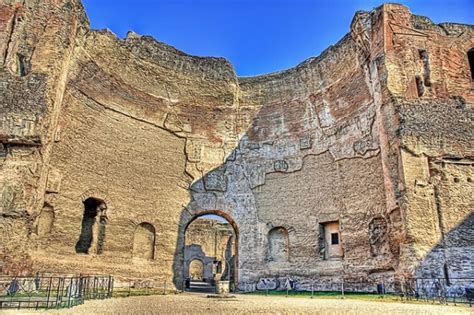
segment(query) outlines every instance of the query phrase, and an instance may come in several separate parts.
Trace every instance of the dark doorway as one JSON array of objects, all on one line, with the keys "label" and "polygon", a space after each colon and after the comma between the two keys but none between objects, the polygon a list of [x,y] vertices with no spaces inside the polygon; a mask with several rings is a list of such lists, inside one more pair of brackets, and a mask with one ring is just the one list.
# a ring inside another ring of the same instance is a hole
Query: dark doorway
[{"label": "dark doorway", "polygon": [[468,51],[467,56],[468,54],[468,59],[470,68],[471,76],[471,80],[473,80],[474,82],[474,48],[472,48]]},{"label": "dark doorway", "polygon": [[[103,250],[103,246],[105,239],[105,226],[107,218],[106,215],[106,205],[104,201],[96,198],[91,197],[84,201],[84,209],[80,235],[75,247],[77,253],[89,254],[91,248],[95,240],[96,243],[96,253],[101,254]],[[99,222],[97,224],[97,217],[99,218]]]}]

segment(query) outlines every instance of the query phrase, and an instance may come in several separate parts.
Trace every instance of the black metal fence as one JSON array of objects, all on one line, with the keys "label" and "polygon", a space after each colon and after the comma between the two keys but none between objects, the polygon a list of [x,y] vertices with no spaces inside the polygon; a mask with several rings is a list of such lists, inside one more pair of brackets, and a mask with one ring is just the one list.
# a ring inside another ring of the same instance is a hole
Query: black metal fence
[{"label": "black metal fence", "polygon": [[26,277],[4,276],[0,276],[0,309],[7,308],[33,308],[38,309],[42,308],[46,309],[53,308],[65,308],[84,303],[85,300],[98,299],[104,299],[112,297],[114,284],[113,276],[104,275],[90,275],[68,276],[43,276],[38,275]]},{"label": "black metal fence", "polygon": [[277,278],[264,278],[257,282],[242,282],[238,283],[239,292],[254,292],[267,295],[306,296],[310,297],[325,296],[343,297],[356,295],[360,297],[365,295],[369,298],[384,298],[401,301],[418,301],[430,303],[451,304],[474,304],[474,278],[456,278],[448,280],[444,278],[413,278],[400,280],[390,279],[374,281],[358,281],[343,279],[310,279],[298,280],[298,277],[293,277],[292,276]]},{"label": "black metal fence", "polygon": [[470,278],[457,278],[453,279],[437,278],[415,278],[402,282],[402,292],[407,299],[413,299],[425,301],[432,301],[433,302],[438,301],[443,304],[454,303],[452,304],[461,303],[468,303],[471,307],[474,302],[474,279]]},{"label": "black metal fence", "polygon": [[[389,279],[370,281],[359,281],[343,279],[301,279],[289,277],[269,278],[255,282],[241,282],[235,285],[238,292],[255,292],[268,295],[304,296],[313,297],[322,296],[349,297],[354,294],[359,298],[365,294],[369,298],[381,298],[402,301],[419,301],[427,303],[456,304],[466,303],[470,305],[474,304],[474,278],[458,278],[454,279],[434,278],[413,278],[401,280]],[[164,280],[136,279],[117,283],[114,289],[114,280],[112,276],[105,275],[52,276],[39,275],[27,277],[0,276],[0,309],[9,308],[33,308],[38,309],[65,308],[83,304],[85,300],[102,299],[140,295],[173,294],[178,292],[173,285]]]}]

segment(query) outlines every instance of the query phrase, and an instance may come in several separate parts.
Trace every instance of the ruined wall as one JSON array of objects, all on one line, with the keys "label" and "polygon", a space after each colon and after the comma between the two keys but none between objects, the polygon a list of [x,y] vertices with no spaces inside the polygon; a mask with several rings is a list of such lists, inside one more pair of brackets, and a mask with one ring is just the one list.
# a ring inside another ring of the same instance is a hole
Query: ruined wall
[{"label": "ruined wall", "polygon": [[473,174],[473,140],[472,107],[474,100],[472,76],[467,53],[474,45],[474,30],[472,26],[449,23],[435,25],[426,17],[414,16],[404,7],[394,6],[386,15],[385,34],[386,66],[388,70],[388,87],[394,98],[392,102],[400,118],[400,172],[399,198],[407,236],[406,243],[401,255],[401,271],[411,274],[415,271],[417,276],[448,278],[473,278],[473,262],[468,253],[472,251],[474,236],[472,217],[474,207],[472,178]]},{"label": "ruined wall", "polygon": [[[406,7],[391,4],[356,14],[347,35],[320,55],[282,72],[248,78],[238,78],[228,60],[190,56],[151,38],[130,32],[124,40],[107,31],[90,31],[81,5],[74,0],[44,1],[3,1],[0,10],[0,31],[3,65],[1,71],[0,162],[2,272],[41,270],[74,273],[113,273],[116,277],[173,279],[178,287],[186,276],[185,227],[200,214],[215,213],[227,219],[236,233],[236,275],[240,283],[268,280],[275,284],[290,274],[304,290],[315,277],[326,283],[342,280],[369,281],[416,272],[437,275],[441,265],[449,259],[449,272],[458,275],[472,274],[472,259],[465,256],[472,245],[472,85],[466,53],[473,44],[472,27],[453,24],[435,25],[425,18],[412,15]],[[88,255],[75,251],[84,224],[85,202],[90,197],[105,205],[92,219],[92,248]],[[329,240],[323,227],[337,222],[340,246],[337,255],[325,255]],[[144,225],[150,233],[141,234]]]},{"label": "ruined wall", "polygon": [[[41,245],[35,255],[39,263],[47,270],[59,263],[70,272],[81,269],[98,272],[106,266],[115,273],[135,277],[141,276],[167,278],[171,276],[175,242],[178,237],[176,227],[180,212],[189,201],[188,188],[194,177],[224,159],[223,142],[234,131],[218,124],[227,119],[227,112],[233,109],[235,75],[225,60],[196,58],[183,55],[172,48],[145,37],[141,38],[131,33],[123,42],[108,32],[92,32],[87,35],[83,46],[77,48],[75,61],[71,68],[65,93],[64,108],[58,127],[59,139],[55,144],[51,163],[54,167],[59,188],[47,195],[49,204],[63,213],[55,219],[52,233],[38,241]],[[108,207],[108,219],[104,249],[100,256],[75,257],[74,246],[79,234],[83,209],[82,201],[89,197],[104,199]],[[154,259],[146,261],[133,260],[133,240],[136,226],[143,222],[151,223],[156,232]],[[199,153],[188,151],[190,143],[198,143]],[[216,117],[204,124],[207,115]],[[201,153],[201,144],[207,144]],[[194,156],[199,162],[191,162]]]},{"label": "ruined wall", "polygon": [[[170,278],[180,213],[189,200],[188,188],[193,179],[222,162],[235,137],[234,116],[237,94],[236,75],[225,59],[191,57],[155,40],[132,33],[123,41],[106,31],[89,31],[82,7],[78,2],[65,0],[57,2],[45,1],[8,2],[2,4],[2,32],[5,42],[2,75],[7,78],[2,81],[1,149],[2,163],[0,178],[2,185],[2,253],[7,271],[16,265],[9,260],[17,257],[17,262],[34,263],[34,270],[72,272],[110,272],[125,276]],[[87,256],[75,254],[75,246],[81,232],[85,200],[90,197],[102,200],[107,205],[108,221],[100,237],[104,243],[101,255],[94,251]],[[147,261],[133,260],[133,241],[137,226],[144,221],[149,223],[156,229],[155,258]],[[19,249],[4,246],[11,238],[11,246],[30,247],[25,250],[31,258],[21,259]],[[18,266],[26,272],[32,268]]]},{"label": "ruined wall", "polygon": [[235,237],[233,229],[228,223],[220,222],[212,219],[198,218],[189,225],[186,231],[185,239],[184,262],[184,273],[189,276],[190,265],[193,260],[198,260],[202,262],[203,266],[203,278],[207,281],[213,280],[213,263],[216,260],[221,262],[221,274],[227,275],[229,269],[231,268],[233,256],[235,255]]},{"label": "ruined wall", "polygon": [[[239,273],[241,282],[254,282],[262,278],[274,279],[291,275],[299,281],[301,288],[308,287],[310,279],[314,278],[340,281],[345,269],[348,276],[364,281],[379,274],[393,273],[397,266],[397,237],[399,217],[390,217],[387,200],[393,204],[385,181],[384,161],[386,153],[381,142],[385,142],[383,99],[384,69],[379,58],[383,56],[382,35],[379,31],[383,22],[378,14],[361,13],[355,17],[350,33],[319,57],[308,60],[293,69],[273,74],[251,78],[240,78],[241,102],[239,109],[241,120],[250,122],[250,127],[243,133],[239,144],[224,165],[206,175],[192,186],[193,198],[188,211],[198,213],[202,209],[222,209],[234,219],[240,230],[239,249]],[[344,259],[326,259],[320,253],[320,223],[340,221],[340,233]],[[276,227],[282,227],[288,234],[288,259],[268,259],[269,232]],[[370,243],[369,223],[376,218],[388,223],[377,241]],[[219,184],[213,184],[214,189],[207,187],[205,181]],[[390,249],[371,251],[373,246]]]},{"label": "ruined wall", "polygon": [[0,3],[0,132],[0,236],[0,271],[18,273],[31,268],[31,260],[28,253],[30,248],[35,246],[29,239],[32,232],[32,222],[43,208],[48,211],[48,205],[44,203],[44,195],[49,169],[49,163],[58,119],[61,109],[64,90],[74,46],[78,44],[88,28],[88,23],[79,1],[57,1],[54,6],[48,1],[17,1],[13,0]]}]

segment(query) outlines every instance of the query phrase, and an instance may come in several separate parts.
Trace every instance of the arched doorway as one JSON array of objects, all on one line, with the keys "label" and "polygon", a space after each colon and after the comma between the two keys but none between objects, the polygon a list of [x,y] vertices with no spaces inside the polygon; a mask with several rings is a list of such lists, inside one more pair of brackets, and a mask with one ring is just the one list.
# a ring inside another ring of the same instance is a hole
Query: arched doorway
[{"label": "arched doorway", "polygon": [[[226,213],[216,210],[208,210],[201,212],[190,219],[185,226],[184,231],[183,253],[184,253],[183,273],[185,277],[185,289],[198,292],[213,292],[216,281],[229,281],[231,289],[235,287],[234,285],[238,278],[238,245],[239,235],[238,228],[234,220]],[[202,273],[200,274],[201,263],[202,265]]]},{"label": "arched doorway", "polygon": [[89,197],[83,201],[84,208],[81,226],[81,230],[80,235],[75,247],[76,253],[85,254],[93,253],[96,254],[102,254],[105,238],[107,218],[106,212],[107,208],[105,201],[94,197]]},{"label": "arched doorway", "polygon": [[192,280],[195,280],[202,281],[204,273],[204,265],[202,261],[198,259],[194,259],[190,262],[189,267],[188,277]]}]

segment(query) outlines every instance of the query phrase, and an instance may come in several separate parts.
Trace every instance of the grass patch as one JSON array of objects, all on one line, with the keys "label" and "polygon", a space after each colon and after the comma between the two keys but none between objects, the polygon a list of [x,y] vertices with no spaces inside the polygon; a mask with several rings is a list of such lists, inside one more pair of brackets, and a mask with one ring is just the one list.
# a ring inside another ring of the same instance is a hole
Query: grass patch
[{"label": "grass patch", "polygon": [[119,288],[115,288],[112,297],[116,298],[135,296],[143,296],[158,295],[162,295],[175,294],[178,292],[175,290],[166,290],[166,291],[162,289],[137,289]]},{"label": "grass patch", "polygon": [[[417,299],[413,297],[408,298],[401,295],[393,293],[382,295],[373,293],[353,292],[344,292],[344,297],[340,291],[315,291],[313,294],[309,291],[288,291],[288,297],[312,298],[327,299],[345,299],[365,301],[391,302],[419,304],[436,304],[441,305],[446,304],[464,307],[469,306],[468,301],[461,301],[460,299],[454,300],[446,300],[438,298],[425,299],[423,298]],[[266,291],[256,291],[254,292],[247,292],[242,294],[249,295],[253,295],[277,297],[287,297],[287,291],[268,291],[268,295]]]},{"label": "grass patch", "polygon": [[406,301],[408,300],[396,294],[391,294],[379,295],[374,293],[352,292],[344,292],[344,296],[340,291],[316,291],[313,293],[309,291],[289,291],[287,296],[287,291],[268,291],[268,293],[264,291],[257,291],[253,292],[245,293],[244,294],[264,296],[269,295],[267,296],[295,297],[299,297],[306,298],[310,297],[317,298],[328,298],[337,299],[339,298],[359,300],[374,301],[384,301],[388,302],[391,301],[395,302]]}]

